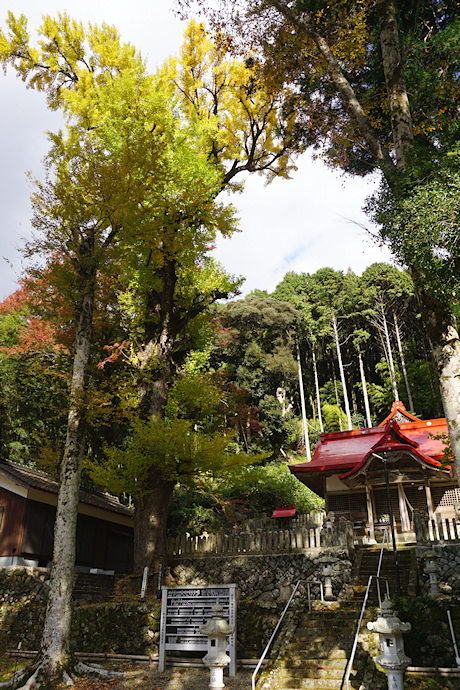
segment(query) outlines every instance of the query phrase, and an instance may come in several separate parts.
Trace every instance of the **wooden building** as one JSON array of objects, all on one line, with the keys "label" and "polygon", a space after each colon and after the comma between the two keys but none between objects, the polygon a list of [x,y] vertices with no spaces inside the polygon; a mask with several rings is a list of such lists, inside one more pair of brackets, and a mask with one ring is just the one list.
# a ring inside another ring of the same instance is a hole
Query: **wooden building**
[{"label": "wooden building", "polygon": [[[49,566],[52,558],[54,522],[57,502],[58,482],[44,472],[6,460],[0,459],[0,566],[16,565]],[[133,529],[133,517],[131,511],[115,497],[95,491],[80,489],[77,530],[76,569],[84,571],[92,570],[125,573],[132,571]]]},{"label": "wooden building", "polygon": [[291,472],[318,495],[324,497],[327,511],[352,520],[358,533],[372,542],[389,520],[389,511],[385,475],[385,462],[387,467],[390,491],[391,506],[400,540],[411,539],[413,532],[413,512],[415,508],[433,519],[438,512],[443,517],[454,517],[460,508],[460,489],[450,467],[443,466],[443,455],[447,433],[446,419],[420,420],[406,411],[402,403],[398,401],[393,404],[390,414],[379,426],[335,433],[323,433],[310,462],[290,466]]}]

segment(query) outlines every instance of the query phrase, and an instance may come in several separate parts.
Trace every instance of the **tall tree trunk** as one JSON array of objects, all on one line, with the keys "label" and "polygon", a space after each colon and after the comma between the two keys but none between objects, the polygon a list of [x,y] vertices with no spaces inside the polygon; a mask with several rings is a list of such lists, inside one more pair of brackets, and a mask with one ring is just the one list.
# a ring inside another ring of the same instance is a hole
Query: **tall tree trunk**
[{"label": "tall tree trunk", "polygon": [[[139,415],[141,419],[145,420],[163,417],[165,406],[168,400],[171,376],[172,358],[177,334],[174,322],[174,294],[177,278],[174,261],[166,260],[161,271],[162,287],[160,292],[152,291],[147,300],[145,331],[147,344],[139,355],[140,364],[138,385]],[[151,573],[157,573],[161,559],[164,555],[166,536],[167,519],[175,481],[162,477],[161,468],[156,468],[151,472],[148,484],[149,490],[142,498],[135,500],[134,538],[134,572],[139,575],[147,565]],[[151,322],[155,324],[154,314],[160,312],[160,327],[150,326]],[[152,364],[155,372],[152,376]]]},{"label": "tall tree trunk", "polygon": [[290,22],[296,27],[299,32],[314,41],[324,60],[331,80],[335,87],[342,101],[345,105],[375,159],[391,169],[393,166],[393,162],[387,150],[381,143],[378,135],[372,126],[351,85],[342,69],[341,64],[332,51],[324,37],[310,24],[283,0],[268,0],[269,4],[275,8]]},{"label": "tall tree trunk", "polygon": [[409,102],[404,76],[404,72],[394,0],[376,0],[376,7],[379,24],[382,59],[389,104],[392,130],[396,157],[396,167],[405,170],[407,163],[407,155],[414,143]]},{"label": "tall tree trunk", "polygon": [[342,360],[341,355],[340,345],[338,333],[337,323],[335,313],[333,310],[332,315],[332,322],[335,341],[338,361],[343,391],[343,395],[348,428],[350,430],[353,428],[352,423],[347,389]]},{"label": "tall tree trunk", "polygon": [[157,474],[152,479],[150,485],[152,490],[140,499],[135,499],[134,530],[134,573],[140,575],[146,565],[152,578],[157,574],[161,558],[165,556],[165,540],[167,520],[175,482],[166,480]]},{"label": "tall tree trunk", "polygon": [[369,403],[367,388],[367,383],[366,381],[364,369],[361,352],[358,345],[358,356],[360,372],[363,392],[364,403],[365,405],[366,417],[368,428],[372,426]]},{"label": "tall tree trunk", "polygon": [[412,396],[408,378],[404,355],[401,341],[400,334],[397,317],[395,312],[393,313],[395,326],[395,331],[399,354],[407,393],[408,397],[409,405],[409,409],[412,414],[414,414],[414,408]]},{"label": "tall tree trunk", "polygon": [[387,346],[380,328],[380,326],[378,326],[379,331],[379,335],[384,357],[389,369],[390,369],[390,367],[389,358],[387,350]]},{"label": "tall tree trunk", "polygon": [[325,431],[324,430],[322,418],[321,405],[318,375],[316,357],[315,347],[313,344],[312,351],[313,367],[315,384],[317,407],[319,424],[321,432]]},{"label": "tall tree trunk", "polygon": [[41,644],[38,680],[45,679],[49,681],[61,678],[63,673],[70,663],[69,646],[76,547],[76,529],[80,483],[85,442],[86,410],[85,392],[88,378],[92,337],[95,280],[96,268],[92,264],[87,271],[82,270],[82,298],[77,320],[74,357],[67,431],[61,474],[54,534],[54,548],[48,602]]},{"label": "tall tree trunk", "polygon": [[[336,401],[337,407],[340,411],[341,410],[341,406],[339,398],[338,391],[337,382],[334,369],[334,365],[333,364],[332,371],[332,375],[334,387]],[[341,431],[343,431],[342,424],[341,416],[340,414],[338,415],[339,429]]]},{"label": "tall tree trunk", "polygon": [[302,370],[301,366],[300,353],[300,349],[298,343],[297,344],[298,375],[299,379],[299,387],[301,403],[301,408],[302,422],[305,444],[305,449],[307,461],[310,462],[311,460],[311,452],[309,442],[309,438],[307,422],[304,392]]},{"label": "tall tree trunk", "polygon": [[399,395],[397,387],[396,376],[393,357],[392,354],[391,342],[390,341],[388,327],[385,314],[383,305],[381,305],[381,310],[382,320],[384,331],[388,354],[388,358],[390,374],[391,379],[394,398],[395,402],[399,400]]},{"label": "tall tree trunk", "polygon": [[413,275],[418,299],[422,316],[430,343],[439,378],[442,401],[447,422],[457,478],[460,481],[460,341],[456,321],[448,305],[440,302],[420,286],[423,282],[418,275]]}]

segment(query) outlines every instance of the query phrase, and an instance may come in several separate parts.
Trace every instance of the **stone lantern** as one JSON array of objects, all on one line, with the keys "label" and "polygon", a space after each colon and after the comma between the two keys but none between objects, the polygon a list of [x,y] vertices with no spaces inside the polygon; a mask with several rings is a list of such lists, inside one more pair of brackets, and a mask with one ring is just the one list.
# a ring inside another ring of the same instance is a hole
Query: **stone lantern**
[{"label": "stone lantern", "polygon": [[380,638],[380,647],[381,653],[376,660],[383,669],[387,675],[389,690],[403,690],[403,677],[405,669],[410,665],[411,661],[404,653],[403,633],[411,631],[411,627],[410,623],[403,623],[395,614],[391,600],[386,597],[381,608],[381,614],[375,622],[367,622],[368,629],[379,634]]},{"label": "stone lantern", "polygon": [[425,560],[425,564],[424,568],[426,573],[428,574],[430,587],[430,594],[434,596],[439,595],[438,576],[438,570],[436,562],[438,555],[434,550],[429,549],[422,554],[422,556]]},{"label": "stone lantern", "polygon": [[225,687],[223,681],[223,669],[230,663],[231,659],[226,652],[227,644],[227,636],[234,632],[234,626],[230,626],[222,617],[223,608],[218,601],[212,607],[212,618],[204,624],[200,626],[200,633],[208,637],[207,653],[203,659],[203,662],[210,667],[210,681],[209,688],[212,690],[219,690]]},{"label": "stone lantern", "polygon": [[323,564],[322,573],[324,577],[325,591],[324,599],[327,601],[331,601],[334,600],[334,597],[332,589],[332,576],[334,575],[334,571],[333,564],[335,563],[335,559],[331,556],[326,555],[318,560]]},{"label": "stone lantern", "polygon": [[335,520],[335,513],[332,511],[327,513],[325,520],[325,525],[326,529],[331,530],[333,529]]}]

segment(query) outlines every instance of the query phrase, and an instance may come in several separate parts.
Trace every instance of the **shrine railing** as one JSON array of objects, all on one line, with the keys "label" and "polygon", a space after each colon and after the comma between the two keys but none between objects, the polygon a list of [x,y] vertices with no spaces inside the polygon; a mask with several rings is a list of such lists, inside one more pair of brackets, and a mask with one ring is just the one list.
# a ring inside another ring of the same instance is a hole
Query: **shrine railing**
[{"label": "shrine railing", "polygon": [[192,536],[185,534],[169,539],[167,543],[167,553],[169,557],[180,558],[207,556],[248,555],[263,555],[302,552],[327,547],[340,547],[353,548],[353,528],[351,523],[342,518],[336,523],[332,524],[328,523],[320,524],[312,522],[308,523],[301,521],[285,529],[270,529],[258,528],[254,529],[228,532],[223,531],[213,534],[206,533],[198,536]]},{"label": "shrine railing", "polygon": [[414,527],[416,538],[418,543],[427,542],[434,542],[447,543],[460,541],[460,517],[448,518],[443,518],[438,514],[435,515],[435,519],[430,519],[423,516],[416,509],[414,512]]}]

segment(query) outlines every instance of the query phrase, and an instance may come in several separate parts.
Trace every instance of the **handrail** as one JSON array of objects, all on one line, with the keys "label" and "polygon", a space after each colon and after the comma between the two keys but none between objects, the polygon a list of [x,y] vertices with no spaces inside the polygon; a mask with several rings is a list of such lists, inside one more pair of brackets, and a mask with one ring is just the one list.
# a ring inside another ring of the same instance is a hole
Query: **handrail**
[{"label": "handrail", "polygon": [[344,683],[346,683],[346,690],[350,690],[349,679],[351,672],[357,647],[359,633],[361,628],[363,618],[371,585],[373,579],[376,579],[380,608],[381,606],[380,579],[385,579],[386,581],[387,594],[389,598],[389,590],[388,579],[379,577],[383,558],[383,552],[386,540],[389,548],[389,540],[387,527],[385,527],[379,559],[378,567],[376,576],[370,575],[368,581],[356,633],[354,638],[351,655],[348,663],[344,679]]},{"label": "handrail", "polygon": [[451,617],[451,613],[450,609],[447,609],[447,616],[449,625],[454,648],[457,667],[460,668],[460,658],[456,642],[456,640]]},{"label": "handrail", "polygon": [[257,665],[252,675],[251,682],[251,686],[252,690],[255,690],[255,681],[257,674],[276,635],[286,613],[296,593],[298,588],[301,583],[306,583],[308,591],[308,601],[309,611],[311,611],[310,588],[312,584],[320,584],[321,599],[322,603],[324,600],[323,589],[323,585],[321,581],[314,580],[310,579],[311,580],[298,580],[290,597],[271,636]]}]

